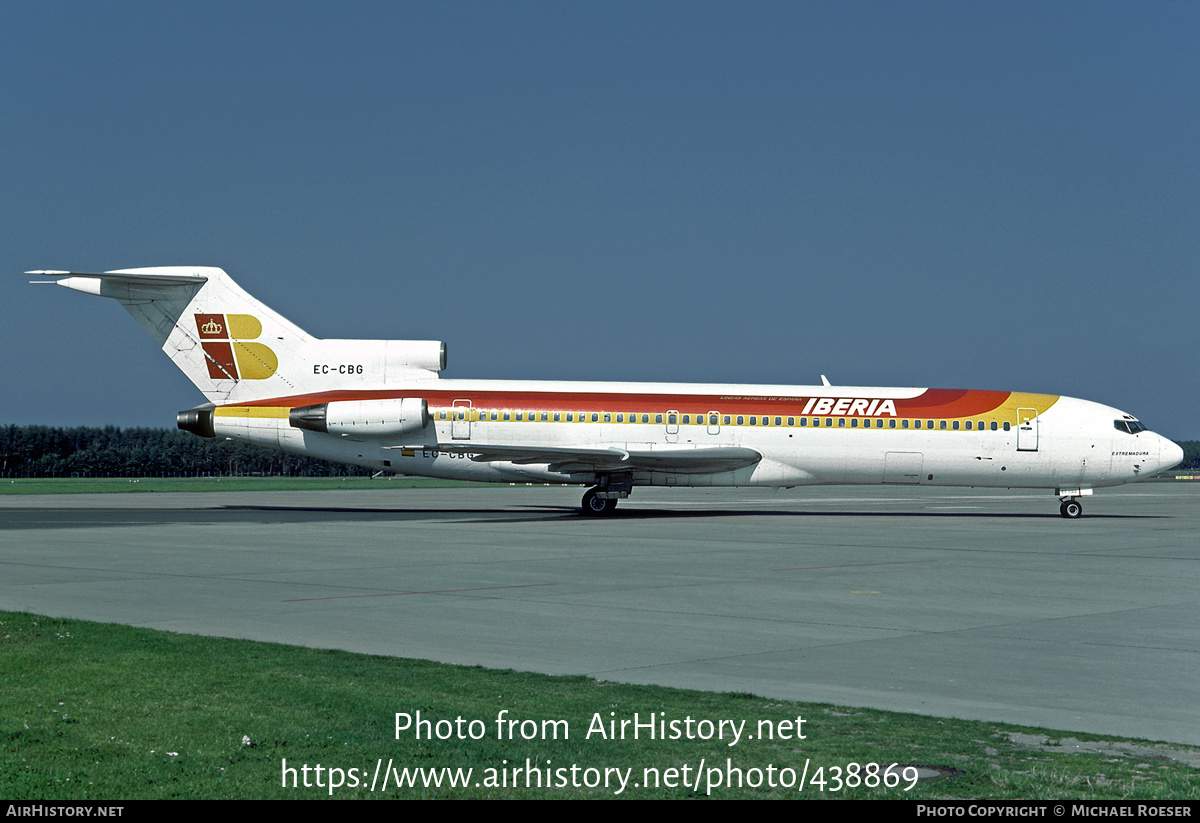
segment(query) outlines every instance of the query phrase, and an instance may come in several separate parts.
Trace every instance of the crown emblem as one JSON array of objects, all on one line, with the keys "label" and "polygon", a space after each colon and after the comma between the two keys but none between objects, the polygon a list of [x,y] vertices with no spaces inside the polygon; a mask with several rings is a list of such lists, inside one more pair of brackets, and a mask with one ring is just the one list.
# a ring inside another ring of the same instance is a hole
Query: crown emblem
[{"label": "crown emblem", "polygon": [[219,334],[223,329],[222,325],[214,321],[211,320],[201,326],[202,333],[207,334]]}]

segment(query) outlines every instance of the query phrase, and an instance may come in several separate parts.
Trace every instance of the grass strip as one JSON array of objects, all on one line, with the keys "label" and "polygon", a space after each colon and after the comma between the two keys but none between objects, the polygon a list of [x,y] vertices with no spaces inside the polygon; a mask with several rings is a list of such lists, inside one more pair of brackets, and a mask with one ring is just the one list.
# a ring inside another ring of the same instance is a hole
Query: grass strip
[{"label": "grass strip", "polygon": [[[549,676],[175,633],[0,611],[0,797],[10,800],[82,799],[551,798],[580,797],[1150,799],[1196,798],[1200,750],[997,724],[767,699],[747,694],[720,694]],[[936,776],[888,789],[879,773],[850,767],[853,762],[920,766]],[[667,721],[666,738],[619,729],[636,714],[642,723]],[[727,724],[723,740],[715,737],[721,720],[746,723],[735,746]],[[376,774],[387,774],[386,790]]]},{"label": "grass strip", "polygon": [[110,493],[284,491],[329,490],[388,490],[418,488],[439,488],[505,486],[510,485],[413,477],[399,477],[389,476],[379,478],[357,477],[297,478],[275,477],[116,478],[14,479],[0,481],[0,494],[65,494]]}]

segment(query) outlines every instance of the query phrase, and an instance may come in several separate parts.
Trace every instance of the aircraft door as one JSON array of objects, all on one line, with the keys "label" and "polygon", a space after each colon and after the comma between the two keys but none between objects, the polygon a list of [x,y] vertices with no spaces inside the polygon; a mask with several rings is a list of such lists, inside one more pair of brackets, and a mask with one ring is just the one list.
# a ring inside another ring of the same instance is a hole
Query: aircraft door
[{"label": "aircraft door", "polygon": [[710,411],[707,415],[707,432],[711,435],[715,435],[720,433],[720,415],[718,411]]},{"label": "aircraft door", "polygon": [[676,410],[668,410],[666,417],[666,442],[672,443],[677,442],[678,438],[679,424],[679,412]]},{"label": "aircraft door", "polygon": [[1036,409],[1028,408],[1018,408],[1017,451],[1038,451],[1038,414]]},{"label": "aircraft door", "polygon": [[452,439],[457,440],[469,440],[471,423],[472,407],[472,401],[465,399],[453,400],[451,431]]},{"label": "aircraft door", "polygon": [[883,484],[916,484],[920,482],[923,464],[923,452],[886,452],[885,457]]}]

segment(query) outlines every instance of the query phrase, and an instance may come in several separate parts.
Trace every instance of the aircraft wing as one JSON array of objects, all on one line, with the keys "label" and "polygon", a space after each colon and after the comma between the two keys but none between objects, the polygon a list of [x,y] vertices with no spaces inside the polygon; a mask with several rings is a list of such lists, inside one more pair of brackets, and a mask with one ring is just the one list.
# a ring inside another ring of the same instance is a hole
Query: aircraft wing
[{"label": "aircraft wing", "polygon": [[667,447],[628,449],[618,447],[590,448],[535,446],[496,446],[473,443],[444,443],[424,449],[434,448],[441,452],[465,454],[475,462],[506,462],[519,465],[546,464],[551,472],[585,472],[658,471],[685,474],[698,474],[731,471],[755,464],[763,458],[757,450],[739,447]]}]

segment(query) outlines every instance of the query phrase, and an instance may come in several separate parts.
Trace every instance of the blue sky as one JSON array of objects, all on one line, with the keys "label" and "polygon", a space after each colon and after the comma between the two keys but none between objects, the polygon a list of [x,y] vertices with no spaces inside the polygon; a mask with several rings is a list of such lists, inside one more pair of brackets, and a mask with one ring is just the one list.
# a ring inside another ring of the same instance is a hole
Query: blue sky
[{"label": "blue sky", "polygon": [[147,3],[72,2],[0,4],[0,185],[1,424],[173,426],[175,412],[203,399],[116,303],[26,282],[21,271],[193,264],[223,266],[250,292],[317,336],[440,339],[449,345],[448,377],[815,383],[823,372],[836,384],[1014,389],[1080,396],[1122,407],[1174,439],[1200,439],[1196,359],[1200,337],[1200,3],[668,3]]}]

